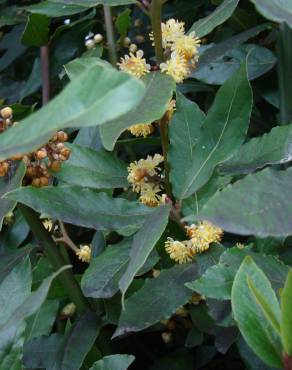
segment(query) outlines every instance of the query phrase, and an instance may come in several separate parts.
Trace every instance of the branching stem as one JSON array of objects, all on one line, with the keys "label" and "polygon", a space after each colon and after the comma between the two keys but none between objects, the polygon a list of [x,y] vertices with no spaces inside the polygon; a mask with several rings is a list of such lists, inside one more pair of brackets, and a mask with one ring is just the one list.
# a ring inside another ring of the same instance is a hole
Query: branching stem
[{"label": "branching stem", "polygon": [[116,66],[117,62],[117,57],[116,46],[114,36],[114,30],[113,26],[112,15],[110,6],[104,5],[104,15],[106,31],[108,48],[110,61],[113,66]]},{"label": "branching stem", "polygon": [[162,0],[152,0],[150,11],[150,15],[152,28],[154,37],[155,51],[155,52],[157,63],[159,63],[163,62],[164,58],[162,43],[162,33],[161,24],[162,4]]},{"label": "branching stem", "polygon": [[41,71],[42,85],[42,105],[44,105],[48,103],[50,99],[50,75],[49,54],[49,47],[48,45],[40,46]]}]

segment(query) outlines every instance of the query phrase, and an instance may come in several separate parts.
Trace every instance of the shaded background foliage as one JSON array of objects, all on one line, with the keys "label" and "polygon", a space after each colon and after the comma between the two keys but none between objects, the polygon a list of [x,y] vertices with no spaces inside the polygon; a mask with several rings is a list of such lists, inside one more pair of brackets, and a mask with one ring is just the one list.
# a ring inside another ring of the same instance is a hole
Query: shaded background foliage
[{"label": "shaded background foliage", "polygon": [[[53,186],[41,189],[20,186],[24,173],[23,164],[15,165],[7,178],[0,181],[0,196],[10,192],[8,196],[0,199],[0,226],[9,210],[15,209],[13,223],[4,222],[0,235],[0,299],[3,304],[0,310],[0,370],[20,369],[22,364],[29,369],[149,369],[154,370],[223,369],[270,369],[281,366],[281,342],[272,329],[258,333],[246,319],[239,307],[246,301],[257,325],[259,319],[269,322],[254,302],[253,290],[245,285],[247,275],[256,276],[256,281],[275,305],[291,265],[291,161],[292,37],[292,10],[290,1],[170,0],[163,5],[163,20],[174,18],[185,22],[187,30],[195,30],[203,42],[198,65],[191,77],[175,87],[172,79],[158,73],[142,79],[143,83],[114,71],[108,62],[109,51],[105,42],[87,51],[84,38],[91,32],[105,34],[103,5],[111,5],[119,57],[128,52],[121,41],[127,35],[143,49],[151,64],[155,64],[154,51],[148,36],[151,29],[148,17],[132,0],[76,1],[46,0],[41,2],[0,0],[0,105],[13,107],[15,121],[23,121],[0,139],[0,159],[35,149],[51,136],[56,129],[66,128],[70,138],[71,157],[56,176]],[[222,244],[213,245],[193,263],[176,266],[164,252],[165,237],[184,238],[183,233],[175,221],[169,218],[169,207],[149,208],[137,202],[134,194],[128,189],[126,163],[162,151],[158,132],[147,138],[134,138],[124,129],[137,122],[149,123],[161,118],[176,88],[177,110],[170,124],[170,177],[174,194],[181,203],[182,216],[190,223],[206,217],[227,231]],[[58,250],[66,264],[72,264],[77,284],[88,299],[77,307],[88,312],[69,314],[62,309],[75,298],[62,284],[70,275],[54,280],[53,270],[59,268],[58,263],[51,267],[43,244],[51,243],[31,231],[23,216],[26,212],[23,203],[47,217],[65,222],[68,234],[75,244],[92,244],[92,259],[89,267],[78,260],[75,254],[61,243]],[[44,45],[49,46],[51,96],[57,98],[42,110],[42,65],[39,48]],[[202,172],[197,168],[206,161],[204,150],[218,141],[222,139]],[[268,352],[271,344],[276,349],[264,363],[255,355]],[[203,295],[205,300],[192,304],[188,303],[193,292]],[[259,334],[264,348],[249,348]],[[236,96],[232,113],[226,119],[229,103]],[[80,91],[84,92],[86,105],[79,107]],[[193,153],[186,144],[189,140],[197,145]],[[98,104],[107,91],[107,98],[102,108]],[[185,304],[188,313],[176,311]],[[292,339],[287,334],[285,351]],[[162,271],[158,277],[152,278],[156,270]],[[94,312],[87,311],[88,300]],[[196,122],[189,133],[189,122]],[[245,249],[238,248],[237,243],[244,243]],[[275,317],[280,315],[276,306]]]}]

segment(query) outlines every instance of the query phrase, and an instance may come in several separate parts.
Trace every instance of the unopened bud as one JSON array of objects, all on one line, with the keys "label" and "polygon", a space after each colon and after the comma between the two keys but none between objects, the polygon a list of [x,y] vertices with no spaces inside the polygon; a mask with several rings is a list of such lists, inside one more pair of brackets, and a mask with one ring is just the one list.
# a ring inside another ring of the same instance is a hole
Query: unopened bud
[{"label": "unopened bud", "polygon": [[40,185],[41,187],[48,186],[49,182],[49,179],[47,177],[43,176],[41,177],[40,178]]},{"label": "unopened bud", "polygon": [[0,113],[1,115],[4,119],[8,119],[12,117],[13,111],[10,107],[6,107],[2,109],[1,109]]},{"label": "unopened bud", "polygon": [[142,20],[140,19],[135,19],[134,24],[135,27],[141,27],[143,24]]},{"label": "unopened bud", "polygon": [[145,41],[145,37],[142,35],[137,35],[135,38],[136,42],[139,43],[144,43]]},{"label": "unopened bud", "polygon": [[94,38],[94,42],[97,44],[102,42],[103,40],[103,36],[102,35],[98,33],[99,34],[95,34]]},{"label": "unopened bud", "polygon": [[124,47],[128,47],[131,43],[131,39],[129,37],[125,37],[123,40],[123,45]]},{"label": "unopened bud", "polygon": [[88,39],[90,40],[86,40],[85,45],[87,49],[91,49],[94,48],[95,44],[94,40],[92,39]]},{"label": "unopened bud", "polygon": [[133,53],[135,53],[138,49],[137,45],[135,44],[131,44],[129,47],[129,51]]},{"label": "unopened bud", "polygon": [[59,131],[56,136],[57,136],[57,140],[61,142],[64,142],[68,140],[68,136],[66,132],[62,131]]},{"label": "unopened bud", "polygon": [[43,148],[39,150],[36,153],[36,158],[39,160],[41,160],[47,157],[47,152],[45,148]]},{"label": "unopened bud", "polygon": [[163,340],[165,344],[170,344],[168,343],[172,342],[172,333],[168,332],[164,332],[161,334],[162,340]]},{"label": "unopened bud", "polygon": [[49,165],[51,166],[49,166],[51,170],[55,172],[59,172],[61,169],[61,163],[58,161],[54,161]]},{"label": "unopened bud", "polygon": [[63,308],[63,309],[61,313],[63,315],[68,317],[72,317],[75,314],[76,310],[76,305],[72,302],[68,304]]}]

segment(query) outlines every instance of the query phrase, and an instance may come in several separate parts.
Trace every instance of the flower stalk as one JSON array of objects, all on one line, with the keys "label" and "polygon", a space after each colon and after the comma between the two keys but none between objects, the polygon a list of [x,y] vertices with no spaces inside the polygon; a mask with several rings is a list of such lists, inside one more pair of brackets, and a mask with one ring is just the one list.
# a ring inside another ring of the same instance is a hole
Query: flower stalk
[{"label": "flower stalk", "polygon": [[114,32],[112,19],[112,15],[111,11],[110,6],[104,5],[104,16],[106,32],[109,56],[110,61],[113,66],[116,66],[117,62],[117,55],[115,41],[114,36]]},{"label": "flower stalk", "polygon": [[162,4],[163,4],[162,0],[152,0],[150,11],[150,15],[152,28],[153,32],[155,48],[155,52],[157,63],[159,64],[164,61],[164,57],[162,43],[162,33],[161,24]]}]

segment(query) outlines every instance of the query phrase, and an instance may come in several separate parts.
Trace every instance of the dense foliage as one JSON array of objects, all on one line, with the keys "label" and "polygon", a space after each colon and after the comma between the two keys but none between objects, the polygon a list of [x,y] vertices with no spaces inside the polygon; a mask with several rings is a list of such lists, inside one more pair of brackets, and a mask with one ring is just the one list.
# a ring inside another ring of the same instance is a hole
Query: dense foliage
[{"label": "dense foliage", "polygon": [[266,369],[292,369],[292,209],[291,205],[292,173],[292,0],[68,0],[16,1],[0,0],[0,370],[40,369],[55,370],[119,370]]}]

